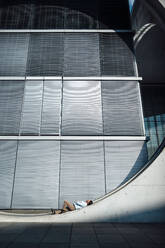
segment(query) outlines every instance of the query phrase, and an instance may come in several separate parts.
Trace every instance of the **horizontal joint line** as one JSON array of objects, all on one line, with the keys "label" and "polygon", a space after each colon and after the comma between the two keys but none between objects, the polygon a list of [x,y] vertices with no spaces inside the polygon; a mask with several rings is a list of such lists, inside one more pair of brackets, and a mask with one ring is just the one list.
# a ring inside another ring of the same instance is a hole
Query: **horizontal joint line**
[{"label": "horizontal joint line", "polygon": [[0,140],[36,140],[56,140],[58,141],[63,140],[69,140],[74,141],[78,140],[95,141],[115,141],[115,140],[118,141],[144,141],[146,140],[146,136],[0,136]]},{"label": "horizontal joint line", "polygon": [[14,80],[12,81],[17,80],[19,81],[24,80],[58,80],[75,81],[79,80],[81,81],[85,80],[92,81],[96,80],[97,81],[105,81],[110,80],[119,81],[142,81],[142,77],[133,77],[135,76],[129,77],[114,77],[108,76],[94,77],[96,76],[90,77],[65,77],[59,76],[31,76],[22,77],[10,76],[0,76],[0,79],[1,81]]},{"label": "horizontal joint line", "polygon": [[120,30],[116,29],[2,29],[1,28],[0,33],[116,33],[114,32],[121,33],[133,33],[134,31],[130,29]]}]

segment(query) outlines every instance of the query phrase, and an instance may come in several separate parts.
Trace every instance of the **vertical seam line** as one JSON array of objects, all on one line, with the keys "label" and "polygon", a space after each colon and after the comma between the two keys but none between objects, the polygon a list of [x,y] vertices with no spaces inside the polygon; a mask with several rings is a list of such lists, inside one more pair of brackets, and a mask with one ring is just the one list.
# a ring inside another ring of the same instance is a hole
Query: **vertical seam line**
[{"label": "vertical seam line", "polygon": [[[103,151],[104,155],[103,153],[104,161],[104,181],[105,191],[105,195],[107,193],[107,189],[106,174],[106,167],[105,152],[105,142],[103,139]],[[100,81],[100,94],[101,98],[102,112],[102,123],[103,137],[104,135],[104,119],[103,108],[103,104],[102,89],[102,81]]]},{"label": "vertical seam line", "polygon": [[12,209],[13,200],[14,190],[15,182],[16,172],[16,168],[18,155],[18,151],[19,141],[17,141],[16,153],[15,162],[14,172],[13,179],[13,183],[12,187],[11,198],[10,209]]},{"label": "vertical seam line", "polygon": [[43,78],[42,89],[42,101],[41,106],[40,117],[40,121],[39,132],[39,136],[41,136],[41,128],[42,124],[43,112],[44,98],[44,91],[45,81]]}]

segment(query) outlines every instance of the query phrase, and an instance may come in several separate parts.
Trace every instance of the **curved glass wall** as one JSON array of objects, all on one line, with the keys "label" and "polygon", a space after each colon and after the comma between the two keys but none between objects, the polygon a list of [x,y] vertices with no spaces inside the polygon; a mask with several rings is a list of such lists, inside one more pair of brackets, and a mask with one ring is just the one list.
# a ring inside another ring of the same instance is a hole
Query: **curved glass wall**
[{"label": "curved glass wall", "polygon": [[147,143],[148,150],[148,154],[149,158],[151,157],[160,145],[163,140],[165,136],[165,85],[161,84],[150,85],[146,84],[148,85],[141,85],[142,101],[143,102],[144,118],[145,123],[146,135],[148,136],[149,140]]}]

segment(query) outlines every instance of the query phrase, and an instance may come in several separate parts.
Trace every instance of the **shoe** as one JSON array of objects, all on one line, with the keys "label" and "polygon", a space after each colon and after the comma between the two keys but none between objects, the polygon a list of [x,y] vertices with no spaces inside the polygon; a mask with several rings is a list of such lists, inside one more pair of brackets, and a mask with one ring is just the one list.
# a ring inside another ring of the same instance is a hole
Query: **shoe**
[{"label": "shoe", "polygon": [[55,214],[56,214],[55,211],[55,209],[51,209],[52,215]]}]

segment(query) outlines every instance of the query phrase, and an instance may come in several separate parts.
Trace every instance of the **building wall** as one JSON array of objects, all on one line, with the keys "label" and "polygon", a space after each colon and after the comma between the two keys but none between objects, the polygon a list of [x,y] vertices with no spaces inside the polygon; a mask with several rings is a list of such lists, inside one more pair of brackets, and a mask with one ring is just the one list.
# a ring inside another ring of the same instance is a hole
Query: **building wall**
[{"label": "building wall", "polygon": [[165,19],[164,21],[165,11],[164,6],[158,1],[144,1],[136,0],[135,3],[132,15],[132,21],[133,27],[136,32],[134,38],[134,42],[137,62],[139,73],[143,78],[141,85],[142,100],[143,104],[144,116],[146,131],[147,135],[150,139],[147,144],[148,148],[149,158],[153,155],[157,148],[161,143],[165,135],[165,122],[164,118],[165,112],[165,106],[164,102],[165,96],[165,72],[164,68],[165,60],[165,31],[164,27]]}]

